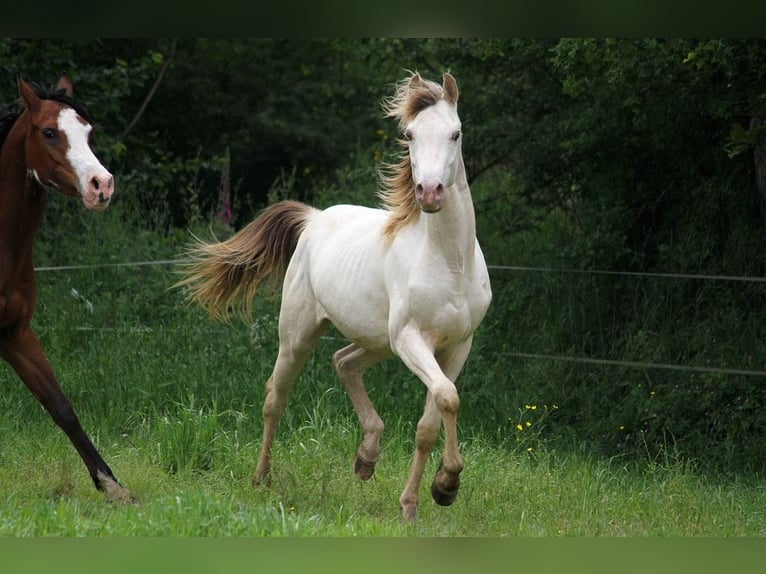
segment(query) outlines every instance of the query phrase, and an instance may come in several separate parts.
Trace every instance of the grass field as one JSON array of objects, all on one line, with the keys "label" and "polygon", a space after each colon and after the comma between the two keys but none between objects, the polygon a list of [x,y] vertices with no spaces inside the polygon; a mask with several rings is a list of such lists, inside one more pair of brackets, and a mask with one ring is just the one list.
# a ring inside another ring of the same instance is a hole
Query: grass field
[{"label": "grass field", "polygon": [[400,521],[396,501],[406,473],[408,452],[402,439],[387,440],[376,475],[368,483],[359,482],[349,470],[353,429],[345,423],[291,430],[276,446],[274,480],[270,489],[251,489],[249,479],[256,453],[254,442],[237,443],[237,436],[219,430],[210,449],[210,469],[187,469],[170,475],[151,454],[161,448],[162,435],[141,425],[136,431],[141,437],[111,437],[105,445],[103,432],[99,443],[123,482],[130,487],[141,503],[136,506],[107,505],[91,487],[78,458],[39,421],[23,429],[2,427],[5,439],[0,454],[0,536],[422,536],[761,536],[765,533],[763,511],[766,495],[761,484],[717,483],[698,476],[679,465],[670,464],[635,470],[582,456],[547,453],[535,457],[515,456],[476,440],[466,441],[463,452],[467,463],[461,492],[453,508],[441,508],[432,503],[423,489],[417,524],[409,525]]},{"label": "grass field", "polygon": [[[0,536],[132,536],[379,537],[698,536],[761,536],[766,534],[766,486],[757,478],[722,478],[699,473],[693,465],[669,453],[642,463],[600,458],[575,445],[547,442],[513,443],[502,428],[490,433],[474,424],[482,412],[461,412],[460,438],[465,465],[459,497],[451,508],[437,507],[427,492],[439,459],[436,452],[423,480],[417,523],[405,525],[399,517],[398,501],[414,445],[414,428],[422,406],[422,386],[394,361],[370,372],[369,390],[386,423],[380,461],[371,481],[360,482],[350,469],[359,434],[353,409],[334,378],[328,357],[341,344],[332,332],[321,343],[297,382],[275,446],[272,487],[253,489],[250,484],[259,446],[263,389],[275,351],[275,300],[260,303],[253,326],[209,324],[199,311],[186,307],[178,293],[168,289],[174,278],[166,267],[121,268],[40,274],[41,300],[35,326],[62,384],[89,432],[120,480],[141,502],[136,506],[108,505],[94,488],[74,450],[6,365],[0,365],[0,435]],[[492,369],[471,363],[459,387],[471,389]],[[154,296],[133,297],[134,289]]]}]

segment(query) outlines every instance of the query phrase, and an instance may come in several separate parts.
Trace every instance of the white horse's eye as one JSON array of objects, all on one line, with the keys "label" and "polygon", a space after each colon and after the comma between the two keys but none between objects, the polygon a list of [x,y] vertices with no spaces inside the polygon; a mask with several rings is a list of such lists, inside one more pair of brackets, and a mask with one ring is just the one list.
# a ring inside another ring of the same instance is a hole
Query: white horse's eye
[{"label": "white horse's eye", "polygon": [[412,133],[409,129],[404,132],[404,137],[407,141],[411,141],[415,138],[414,137]]},{"label": "white horse's eye", "polygon": [[452,141],[458,141],[461,136],[461,134],[460,130],[456,130],[451,137]]}]

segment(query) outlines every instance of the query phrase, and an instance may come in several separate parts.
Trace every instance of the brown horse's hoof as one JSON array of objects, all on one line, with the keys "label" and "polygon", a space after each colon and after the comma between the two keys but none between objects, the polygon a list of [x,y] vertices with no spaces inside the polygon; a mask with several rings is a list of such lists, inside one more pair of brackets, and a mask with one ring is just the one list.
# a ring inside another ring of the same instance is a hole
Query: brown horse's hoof
[{"label": "brown horse's hoof", "polygon": [[107,503],[127,504],[132,505],[137,505],[139,504],[137,499],[125,489],[123,487],[122,491],[110,493],[106,498]]},{"label": "brown horse's hoof", "polygon": [[360,458],[358,453],[354,461],[354,472],[360,479],[364,480],[368,480],[373,475],[375,468],[375,462],[367,462]]},{"label": "brown horse's hoof", "polygon": [[107,502],[111,503],[138,504],[137,499],[112,476],[106,474],[99,470],[96,474],[96,485],[98,489],[105,493]]}]

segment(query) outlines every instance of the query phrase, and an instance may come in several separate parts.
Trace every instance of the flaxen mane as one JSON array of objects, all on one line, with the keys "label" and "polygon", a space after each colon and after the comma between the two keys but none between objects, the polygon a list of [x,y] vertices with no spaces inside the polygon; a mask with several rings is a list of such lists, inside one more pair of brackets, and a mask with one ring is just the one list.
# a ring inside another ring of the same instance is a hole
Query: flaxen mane
[{"label": "flaxen mane", "polygon": [[[420,212],[415,200],[414,185],[407,140],[403,138],[398,141],[403,149],[398,162],[383,165],[380,172],[382,188],[379,194],[385,208],[391,212],[388,220],[383,229],[383,235],[389,242],[399,230],[418,219]],[[399,83],[394,96],[384,101],[383,108],[387,117],[396,118],[399,122],[399,127],[402,131],[422,110],[434,104],[444,96],[442,87],[436,83],[421,79],[417,72]]]}]

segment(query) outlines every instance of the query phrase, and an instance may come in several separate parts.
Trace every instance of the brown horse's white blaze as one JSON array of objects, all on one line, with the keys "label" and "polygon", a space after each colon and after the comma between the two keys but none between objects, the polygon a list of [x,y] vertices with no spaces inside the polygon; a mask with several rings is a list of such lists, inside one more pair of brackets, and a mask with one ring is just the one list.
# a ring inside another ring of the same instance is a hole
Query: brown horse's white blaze
[{"label": "brown horse's white blaze", "polygon": [[445,449],[431,488],[432,498],[441,505],[450,505],[457,495],[463,466],[457,435],[458,394],[455,382],[469,354],[474,333],[492,300],[488,272],[475,233],[475,217],[461,152],[457,85],[452,75],[444,74],[442,86],[413,75],[399,84],[396,95],[385,105],[389,116],[398,119],[403,133],[403,155],[384,177],[382,196],[386,210],[349,205],[337,205],[320,211],[295,201],[277,202],[226,242],[192,246],[186,278],[178,284],[190,287],[189,296],[206,308],[214,319],[224,317],[233,309],[247,314],[258,286],[270,275],[284,276],[279,324],[279,349],[273,371],[266,384],[262,446],[253,479],[257,483],[267,480],[271,464],[271,447],[292,384],[326,326],[332,323],[351,343],[333,355],[333,366],[357,413],[363,435],[352,468],[362,480],[372,476],[379,454],[379,441],[384,425],[368,396],[362,378],[368,367],[396,355],[427,388],[424,413],[417,425],[413,462],[398,503],[406,520],[415,520],[419,487],[425,466],[443,425]]},{"label": "brown horse's white blaze", "polygon": [[20,79],[18,83],[21,105],[12,105],[0,115],[0,357],[8,363],[69,439],[81,457],[95,486],[106,494],[107,500],[134,501],[132,495],[118,481],[85,432],[74,410],[63,392],[31,326],[36,300],[35,272],[32,258],[34,241],[50,189],[81,198],[89,209],[103,209],[108,205],[114,189],[114,178],[95,156],[89,145],[91,126],[81,107],[72,100],[72,86],[68,79],[61,77],[54,91],[38,91]]},{"label": "brown horse's white blaze", "polygon": [[[92,126],[71,107],[47,110],[41,98],[25,82],[19,82],[19,90],[31,116],[27,145],[27,173],[44,187],[54,189],[68,195],[79,195],[88,209],[102,210],[108,206],[114,189],[114,178],[93,153],[89,141]],[[72,97],[71,84],[65,79],[60,86],[68,97]]]},{"label": "brown horse's white blaze", "polygon": [[111,173],[102,165],[93,152],[89,144],[89,135],[93,127],[75,113],[74,109],[68,108],[60,111],[58,123],[67,140],[69,146],[66,155],[68,161],[75,173],[82,200],[87,207],[93,209],[105,209],[108,205],[114,190],[114,179]]}]

